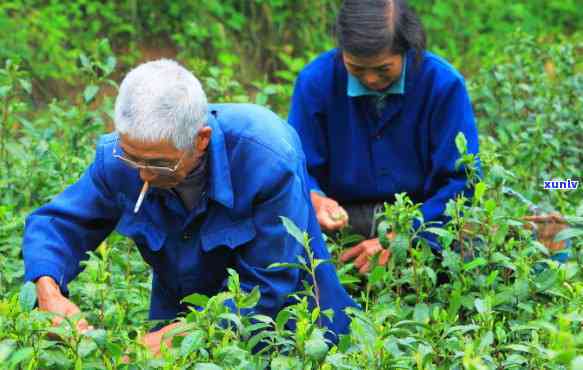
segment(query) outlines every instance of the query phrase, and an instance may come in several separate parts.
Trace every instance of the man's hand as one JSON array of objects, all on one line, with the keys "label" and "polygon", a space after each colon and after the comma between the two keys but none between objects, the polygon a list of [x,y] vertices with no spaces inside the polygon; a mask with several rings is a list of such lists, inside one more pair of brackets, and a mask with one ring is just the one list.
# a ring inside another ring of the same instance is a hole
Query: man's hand
[{"label": "man's hand", "polygon": [[569,226],[561,214],[555,212],[551,214],[527,216],[522,219],[531,223],[524,224],[527,229],[535,228],[538,240],[550,250],[559,250],[565,247],[565,241],[555,242],[554,239],[557,234]]},{"label": "man's hand", "polygon": [[[341,255],[340,260],[344,262],[354,259],[354,265],[358,268],[360,273],[364,274],[370,270],[370,259],[379,252],[380,254],[378,263],[381,267],[388,263],[391,253],[389,250],[383,248],[377,238],[374,239],[366,240],[351,248],[346,251]],[[388,233],[388,238],[392,240],[397,236],[393,233]]]},{"label": "man's hand", "polygon": [[[70,317],[80,313],[81,312],[77,305],[72,302],[61,294],[59,287],[51,277],[43,276],[37,280],[36,285],[39,309],[42,311],[50,312],[56,314],[52,321],[53,326],[57,326],[61,324],[63,320],[63,317]],[[85,319],[81,319],[77,323],[76,329],[81,333],[94,329],[92,328]]]},{"label": "man's hand", "polygon": [[[143,343],[150,351],[154,356],[158,356],[161,351],[162,340],[164,335],[165,334],[173,329],[181,323],[173,323],[168,325],[161,328],[160,330],[146,334],[143,339]],[[166,347],[170,348],[172,345],[172,338],[168,338],[164,343]]]},{"label": "man's hand", "polygon": [[335,200],[321,195],[315,192],[311,192],[311,198],[313,206],[315,210],[318,221],[322,229],[326,231],[334,231],[340,229],[348,224],[348,214]]}]

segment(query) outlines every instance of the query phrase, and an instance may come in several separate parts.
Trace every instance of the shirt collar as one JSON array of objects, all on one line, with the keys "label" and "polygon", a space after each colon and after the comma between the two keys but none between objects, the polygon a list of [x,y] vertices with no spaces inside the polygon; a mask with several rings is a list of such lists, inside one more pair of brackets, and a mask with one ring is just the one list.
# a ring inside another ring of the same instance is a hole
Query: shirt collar
[{"label": "shirt collar", "polygon": [[234,199],[231,178],[231,172],[227,155],[224,134],[217,119],[216,118],[214,112],[209,112],[208,119],[208,125],[212,130],[209,146],[209,195],[211,198],[229,208],[232,208],[234,204]]},{"label": "shirt collar", "polygon": [[407,55],[403,54],[402,70],[398,80],[394,82],[389,86],[387,90],[381,92],[372,90],[363,85],[356,77],[349,73],[348,72],[347,95],[351,97],[367,96],[383,96],[392,94],[399,95],[403,95],[405,92],[405,85],[407,65]]}]

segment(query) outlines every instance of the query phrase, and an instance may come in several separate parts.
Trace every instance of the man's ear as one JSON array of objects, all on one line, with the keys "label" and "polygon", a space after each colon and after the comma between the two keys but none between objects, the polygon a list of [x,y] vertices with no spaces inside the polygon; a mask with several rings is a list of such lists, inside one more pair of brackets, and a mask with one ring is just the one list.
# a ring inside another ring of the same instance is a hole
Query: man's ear
[{"label": "man's ear", "polygon": [[203,127],[199,130],[195,139],[194,146],[196,150],[196,152],[200,153],[204,153],[208,147],[210,140],[212,132],[212,128],[207,126]]}]

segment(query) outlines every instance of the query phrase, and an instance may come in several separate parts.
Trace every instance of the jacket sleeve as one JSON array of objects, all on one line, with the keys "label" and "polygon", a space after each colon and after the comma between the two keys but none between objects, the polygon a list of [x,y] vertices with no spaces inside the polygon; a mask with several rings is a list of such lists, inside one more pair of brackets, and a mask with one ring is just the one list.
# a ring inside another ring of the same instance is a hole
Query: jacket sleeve
[{"label": "jacket sleeve", "polygon": [[[430,130],[430,147],[431,169],[425,187],[430,196],[421,207],[425,222],[434,221],[445,221],[443,215],[447,202],[458,194],[465,193],[467,197],[472,194],[472,190],[468,185],[468,180],[463,167],[456,169],[456,162],[460,157],[455,142],[455,138],[459,132],[463,133],[467,140],[468,153],[477,154],[479,149],[477,129],[472,108],[469,97],[462,79],[458,78],[447,86],[436,98]],[[480,162],[476,163],[479,172]]]},{"label": "jacket sleeve", "polygon": [[328,145],[324,129],[325,117],[323,102],[324,96],[313,84],[311,80],[304,73],[300,73],[294,88],[288,120],[300,137],[306,158],[308,171],[308,186],[311,191],[316,191],[323,194],[321,187],[318,180],[327,178],[328,154]]},{"label": "jacket sleeve", "polygon": [[276,315],[283,306],[290,294],[296,292],[301,277],[299,269],[283,268],[267,268],[274,263],[298,263],[297,256],[304,255],[303,248],[286,230],[282,223],[280,216],[286,217],[293,221],[301,230],[307,230],[309,218],[309,201],[305,195],[305,188],[299,176],[286,165],[288,169],[282,170],[283,164],[264,165],[256,175],[264,179],[264,187],[253,210],[253,221],[257,236],[250,243],[239,249],[236,256],[235,267],[240,276],[241,289],[250,292],[255,286],[259,286],[261,294],[259,304],[251,310],[256,313],[272,316]]},{"label": "jacket sleeve", "polygon": [[26,221],[22,247],[25,267],[25,281],[33,281],[42,276],[51,276],[59,285],[62,292],[67,295],[67,284],[81,272],[80,261],[87,259],[87,252],[93,250],[103,241],[116,225],[119,214],[113,195],[104,180],[103,161],[103,147],[98,145],[95,159],[79,180],[49,202],[29,215]]}]

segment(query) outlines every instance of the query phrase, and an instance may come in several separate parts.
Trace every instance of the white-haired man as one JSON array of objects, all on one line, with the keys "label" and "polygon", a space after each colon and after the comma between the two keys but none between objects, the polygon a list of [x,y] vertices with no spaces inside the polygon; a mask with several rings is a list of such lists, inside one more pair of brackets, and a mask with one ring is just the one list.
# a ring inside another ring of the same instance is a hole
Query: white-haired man
[{"label": "white-haired man", "polygon": [[[193,292],[211,295],[223,290],[228,268],[234,268],[239,274],[242,288],[247,291],[258,285],[262,297],[253,312],[274,316],[282,307],[294,301],[288,295],[302,289],[302,281],[310,279],[297,269],[267,268],[274,262],[295,262],[304,249],[285,231],[279,216],[285,216],[309,233],[316,258],[329,258],[309,197],[305,161],[299,140],[294,130],[270,111],[253,105],[227,104],[209,105],[198,80],[184,68],[169,59],[141,64],[126,76],[121,85],[115,108],[115,133],[103,136],[97,145],[95,160],[77,182],[28,217],[23,242],[26,281],[36,281],[40,309],[66,315],[78,313],[78,307],[67,298],[67,285],[81,270],[79,263],[114,230],[133,239],[147,263],[152,266],[153,276],[150,319],[173,319],[188,309],[180,300]],[[340,284],[332,264],[323,264],[318,268],[317,277],[321,293],[320,304],[323,309],[332,308],[335,313],[333,321],[325,320],[325,324],[335,333],[346,333],[349,320],[343,311],[346,306],[356,306]],[[167,327],[148,336],[151,349],[155,352]],[[81,322],[81,329],[88,329],[88,323]]]}]

